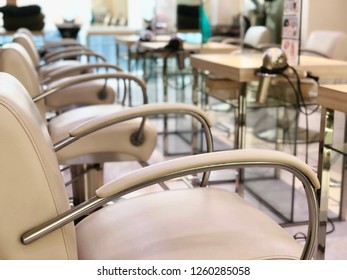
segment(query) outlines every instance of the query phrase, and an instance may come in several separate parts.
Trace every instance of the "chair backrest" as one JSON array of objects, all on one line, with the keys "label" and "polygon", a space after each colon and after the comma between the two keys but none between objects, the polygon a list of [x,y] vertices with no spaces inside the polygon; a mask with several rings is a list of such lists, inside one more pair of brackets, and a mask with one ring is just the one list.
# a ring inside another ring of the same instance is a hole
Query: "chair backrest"
[{"label": "chair backrest", "polygon": [[69,224],[55,231],[43,238],[29,245],[23,245],[20,240],[21,235],[32,228],[68,210],[69,206],[68,199],[58,164],[47,129],[35,105],[24,87],[12,76],[6,73],[0,73],[0,155],[0,210],[2,214],[0,222],[0,259],[77,259],[77,253],[76,238],[73,224]]},{"label": "chair backrest", "polygon": [[262,26],[251,26],[246,32],[243,40],[244,44],[246,44],[256,48],[261,45],[266,44],[270,44],[271,42],[271,31],[268,27]]},{"label": "chair backrest", "polygon": [[[39,77],[31,60],[28,54],[24,48],[20,44],[16,43],[9,43],[4,45],[0,49],[0,72],[5,72],[10,74],[16,78],[26,89],[30,94],[32,98],[39,96],[42,92],[42,88],[39,81]],[[36,103],[40,111],[41,114],[45,119],[46,107],[43,100]]]},{"label": "chair backrest", "polygon": [[347,35],[343,32],[338,31],[322,30],[315,30],[310,33],[305,44],[303,48],[303,53],[308,54],[310,50],[312,55],[321,55],[330,58],[334,59],[347,60]]},{"label": "chair backrest", "polygon": [[13,42],[17,43],[23,46],[29,55],[33,63],[35,68],[39,67],[40,62],[40,58],[34,42],[31,36],[24,32],[16,32],[13,36]]}]

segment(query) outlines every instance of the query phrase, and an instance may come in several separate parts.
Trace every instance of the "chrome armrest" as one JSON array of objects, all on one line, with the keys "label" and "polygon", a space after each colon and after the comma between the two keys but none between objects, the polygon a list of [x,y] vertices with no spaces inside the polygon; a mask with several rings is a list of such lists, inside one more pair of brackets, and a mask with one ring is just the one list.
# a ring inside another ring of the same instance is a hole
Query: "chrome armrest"
[{"label": "chrome armrest", "polygon": [[67,38],[65,38],[58,41],[49,42],[45,43],[39,48],[39,52],[42,53],[46,52],[50,49],[54,49],[59,48],[70,46],[82,46],[82,44],[77,41],[78,40]]},{"label": "chrome armrest", "polygon": [[206,139],[207,151],[212,153],[213,149],[213,141],[210,129],[212,124],[206,114],[196,106],[182,103],[165,103],[161,104],[148,104],[124,109],[116,112],[103,115],[89,120],[69,131],[70,137],[61,141],[58,143],[54,144],[55,152],[74,142],[81,138],[94,132],[114,124],[141,117],[144,118],[164,114],[183,114],[190,115],[199,121],[204,131]]},{"label": "chrome armrest", "polygon": [[29,244],[68,223],[100,207],[110,201],[121,197],[127,194],[156,183],[184,176],[193,173],[197,173],[207,171],[227,169],[238,169],[248,167],[257,167],[261,166],[278,168],[286,170],[292,173],[302,182],[306,195],[308,205],[309,219],[307,238],[301,258],[312,258],[316,243],[316,238],[319,224],[316,191],[320,188],[320,184],[316,174],[308,165],[293,155],[279,151],[254,149],[249,150],[245,149],[243,150],[236,150],[208,153],[184,157],[149,166],[135,171],[120,178],[114,180],[104,185],[96,191],[96,197],[79,205],[49,221],[23,234],[21,238],[23,244]]},{"label": "chrome armrest", "polygon": [[65,53],[73,51],[86,51],[84,50],[92,51],[92,50],[82,45],[67,45],[69,46],[58,48],[56,49],[48,52],[41,57],[44,60],[46,60],[52,57],[64,54]]},{"label": "chrome armrest", "polygon": [[133,81],[138,84],[142,91],[143,97],[143,103],[146,104],[148,103],[147,88],[144,80],[132,74],[123,72],[116,72],[112,73],[104,73],[100,74],[96,73],[84,74],[61,79],[50,84],[48,89],[47,89],[40,95],[32,99],[34,102],[38,102],[39,100],[43,99],[52,94],[58,94],[60,90],[74,85],[79,84],[93,80],[106,79],[118,79],[129,80]]},{"label": "chrome armrest", "polygon": [[94,51],[82,49],[80,50],[76,51],[69,51],[62,53],[57,54],[52,56],[45,60],[45,63],[39,65],[39,68],[47,65],[48,64],[56,62],[60,60],[69,59],[73,59],[77,57],[81,57],[84,56],[90,58],[90,57],[94,57],[97,59],[101,59],[101,61],[105,62],[108,60],[102,55],[94,52]]},{"label": "chrome armrest", "polygon": [[114,64],[106,63],[87,63],[82,65],[74,66],[70,66],[67,68],[63,67],[62,69],[58,69],[51,72],[50,72],[48,76],[42,83],[46,85],[54,81],[71,76],[71,75],[75,75],[75,73],[83,73],[83,72],[87,73],[91,70],[104,69],[108,70],[111,69],[121,72],[124,70],[120,67]]}]

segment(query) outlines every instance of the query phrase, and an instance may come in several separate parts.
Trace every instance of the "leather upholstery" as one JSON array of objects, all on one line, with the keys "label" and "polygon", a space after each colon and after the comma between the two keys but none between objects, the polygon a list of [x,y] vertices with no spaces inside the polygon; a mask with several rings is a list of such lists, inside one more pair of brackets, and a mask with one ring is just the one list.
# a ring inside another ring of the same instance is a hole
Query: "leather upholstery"
[{"label": "leather upholstery", "polygon": [[80,259],[240,259],[296,259],[300,257],[302,248],[291,236],[264,214],[249,205],[236,194],[221,189],[191,189],[189,190],[177,190],[145,195],[140,197],[118,202],[113,207],[106,207],[82,221],[76,228],[78,244],[78,254]]},{"label": "leather upholstery", "polygon": [[0,148],[1,158],[0,162],[1,182],[0,209],[2,214],[0,230],[0,259],[77,259],[74,227],[72,223],[33,244],[25,246],[19,241],[22,233],[32,227],[69,209],[69,205],[62,179],[55,154],[52,149],[52,144],[45,125],[32,101],[22,85],[18,83],[15,79],[4,73],[0,73],[0,115],[1,119],[0,126],[1,135],[0,140]]},{"label": "leather upholstery", "polygon": [[45,66],[41,67],[40,66],[40,57],[37,50],[33,40],[31,38],[28,34],[20,33],[15,33],[13,37],[13,42],[17,43],[24,47],[24,48],[28,53],[32,62],[33,63],[35,68],[39,70],[40,75],[41,79],[45,79],[52,72],[61,67],[68,67],[75,66],[80,64],[80,62],[78,61],[69,60],[64,62],[60,62],[56,64],[49,64]]},{"label": "leather upholstery", "polygon": [[[146,122],[145,129],[145,141],[143,145],[136,147],[130,144],[130,134],[139,129],[139,120],[133,120],[126,124],[114,125],[85,138],[58,152],[61,163],[92,163],[89,161],[97,159],[100,162],[113,159],[122,160],[135,160],[146,161],[152,153],[156,144],[156,129],[148,122]],[[3,47],[0,51],[0,70],[8,73],[14,76],[22,83],[34,99],[41,94],[41,88],[38,82],[38,78],[37,74],[33,69],[32,64],[28,59],[28,55],[19,44],[12,43]],[[120,105],[113,104],[103,106],[101,105],[90,106],[74,109],[63,113],[50,121],[48,128],[54,143],[69,135],[69,130],[74,126],[99,115],[113,111],[117,111],[121,109]],[[42,116],[44,119],[47,110],[46,106],[43,102],[39,102],[38,106]],[[86,158],[85,155],[93,155],[93,157]],[[17,64],[12,62],[17,60]],[[60,92],[55,95],[59,96]],[[21,67],[17,67],[20,63]]]},{"label": "leather upholstery", "polygon": [[[65,109],[71,105],[78,106],[97,104],[110,104],[114,103],[116,94],[115,90],[111,87],[107,85],[105,89],[107,93],[104,98],[99,98],[100,85],[103,85],[103,81],[92,81],[86,84],[77,85],[69,89],[63,89],[60,96],[54,95],[47,98],[46,101],[48,107],[53,110],[61,110]],[[72,60],[67,60],[40,66],[40,58],[33,41],[27,34],[21,33],[15,33],[13,41],[23,47],[22,54],[25,50],[27,53],[26,60],[30,61],[33,65],[34,70],[36,69],[39,80],[42,81],[49,77],[53,73],[59,69],[64,69],[76,66],[81,65],[81,62]],[[75,75],[80,74],[80,71],[76,71]]]},{"label": "leather upholstery", "polygon": [[244,40],[243,40],[245,44],[255,47],[261,47],[262,45],[266,45],[270,44],[272,40],[271,35],[272,37],[271,31],[270,29],[264,26],[252,26],[246,31],[245,35]]},{"label": "leather upholstery", "polygon": [[[99,104],[111,104],[114,102],[115,94],[114,90],[108,86],[105,88],[106,92],[106,99],[100,99],[97,94],[104,85],[104,80],[97,80],[82,84],[60,90],[58,94],[54,94],[46,98],[45,103],[38,104],[43,117],[48,109],[60,109],[73,106]],[[40,79],[38,74],[35,70],[27,52],[19,44],[9,43],[11,44],[4,45],[0,51],[0,67],[3,71],[11,74],[17,78],[26,88],[32,97],[33,98],[37,97],[42,93],[43,89],[39,83]],[[17,67],[17,65],[21,65],[21,67]]]},{"label": "leather upholstery", "polygon": [[[48,109],[53,111],[57,109],[61,109],[68,110],[75,107],[81,107],[90,105],[105,104],[111,104],[115,103],[116,94],[113,88],[107,83],[103,80],[93,80],[85,83],[76,85],[66,88],[59,90],[59,94],[54,94],[46,99],[46,105]],[[94,94],[88,94],[88,92],[92,92]],[[102,97],[98,94],[102,92]]]},{"label": "leather upholstery", "polygon": [[[143,145],[137,146],[132,145],[130,141],[131,134],[137,132],[140,126],[141,119],[135,119],[105,128],[97,132],[87,136],[57,152],[57,155],[60,163],[69,164],[94,163],[96,158],[102,162],[120,160],[128,160],[147,161],[151,155],[156,146],[157,140],[157,131],[155,127],[148,122],[145,127],[144,134],[145,141]],[[69,131],[74,128],[90,119],[109,113],[115,112],[124,109],[119,105],[95,105],[74,109],[59,115],[51,120],[48,124],[48,129],[54,144],[69,136]]]}]

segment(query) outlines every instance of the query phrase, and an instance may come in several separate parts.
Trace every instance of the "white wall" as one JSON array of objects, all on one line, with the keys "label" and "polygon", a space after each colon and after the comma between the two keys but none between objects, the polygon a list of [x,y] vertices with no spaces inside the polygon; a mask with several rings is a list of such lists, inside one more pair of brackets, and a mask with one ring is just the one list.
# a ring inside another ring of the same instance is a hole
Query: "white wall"
[{"label": "white wall", "polygon": [[237,14],[241,11],[241,1],[239,0],[210,0],[211,4],[211,24],[214,25],[230,25],[232,21],[232,16],[233,16]]}]

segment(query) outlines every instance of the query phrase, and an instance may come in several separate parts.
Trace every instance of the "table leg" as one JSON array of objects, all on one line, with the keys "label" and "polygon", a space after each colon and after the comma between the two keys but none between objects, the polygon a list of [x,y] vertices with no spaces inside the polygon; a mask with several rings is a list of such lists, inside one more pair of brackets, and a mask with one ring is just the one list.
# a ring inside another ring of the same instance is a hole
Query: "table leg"
[{"label": "table leg", "polygon": [[[192,71],[193,79],[193,83],[192,87],[193,91],[192,96],[192,101],[193,105],[198,106],[199,92],[199,73],[197,69],[193,67]],[[199,152],[198,141],[198,123],[196,119],[192,119],[192,140],[191,144],[192,154],[197,153]],[[203,147],[199,148],[202,149],[202,148]]]},{"label": "table leg", "polygon": [[325,254],[326,242],[327,219],[328,205],[329,190],[330,178],[331,154],[331,149],[327,145],[333,145],[333,134],[334,112],[333,110],[322,108],[321,117],[321,128],[319,146],[318,173],[318,177],[321,183],[321,188],[317,191],[317,195],[319,206],[319,222],[318,235],[317,246],[316,259],[324,259]]},{"label": "table leg", "polygon": [[246,94],[247,84],[245,83],[240,83],[239,90],[238,105],[238,109],[236,125],[237,125],[236,129],[235,142],[235,149],[241,149],[245,148],[245,140],[246,112],[247,108],[246,99]]},{"label": "table leg", "polygon": [[[163,102],[166,103],[168,102],[168,86],[167,67],[167,57],[164,57],[163,60],[163,72],[162,76],[163,82]],[[167,155],[169,154],[168,145],[169,147],[168,140],[168,118],[165,114],[164,116],[163,125],[163,136],[164,144],[163,142],[164,150],[164,154]]]},{"label": "table leg", "polygon": [[128,59],[127,64],[128,72],[131,72],[131,48],[128,46],[127,45]]},{"label": "table leg", "polygon": [[[240,83],[239,89],[238,106],[237,119],[236,121],[234,147],[236,149],[244,149],[245,147],[246,120],[246,109],[247,111],[246,96],[247,84],[245,83]],[[240,196],[244,197],[244,184],[243,186],[244,178],[244,169],[239,169],[236,178],[235,190]]]},{"label": "table leg", "polygon": [[345,184],[347,181],[347,174],[346,170],[347,160],[345,156],[344,155],[342,174],[343,174],[343,178],[341,186],[341,191],[340,210],[339,217],[340,215],[340,220],[345,221],[347,220],[347,204],[346,206],[347,200],[347,191],[345,188]]},{"label": "table leg", "polygon": [[192,89],[193,87],[192,100],[193,105],[194,105],[198,106],[198,102],[199,88],[199,73],[197,69],[195,68],[192,69],[193,80]]}]

